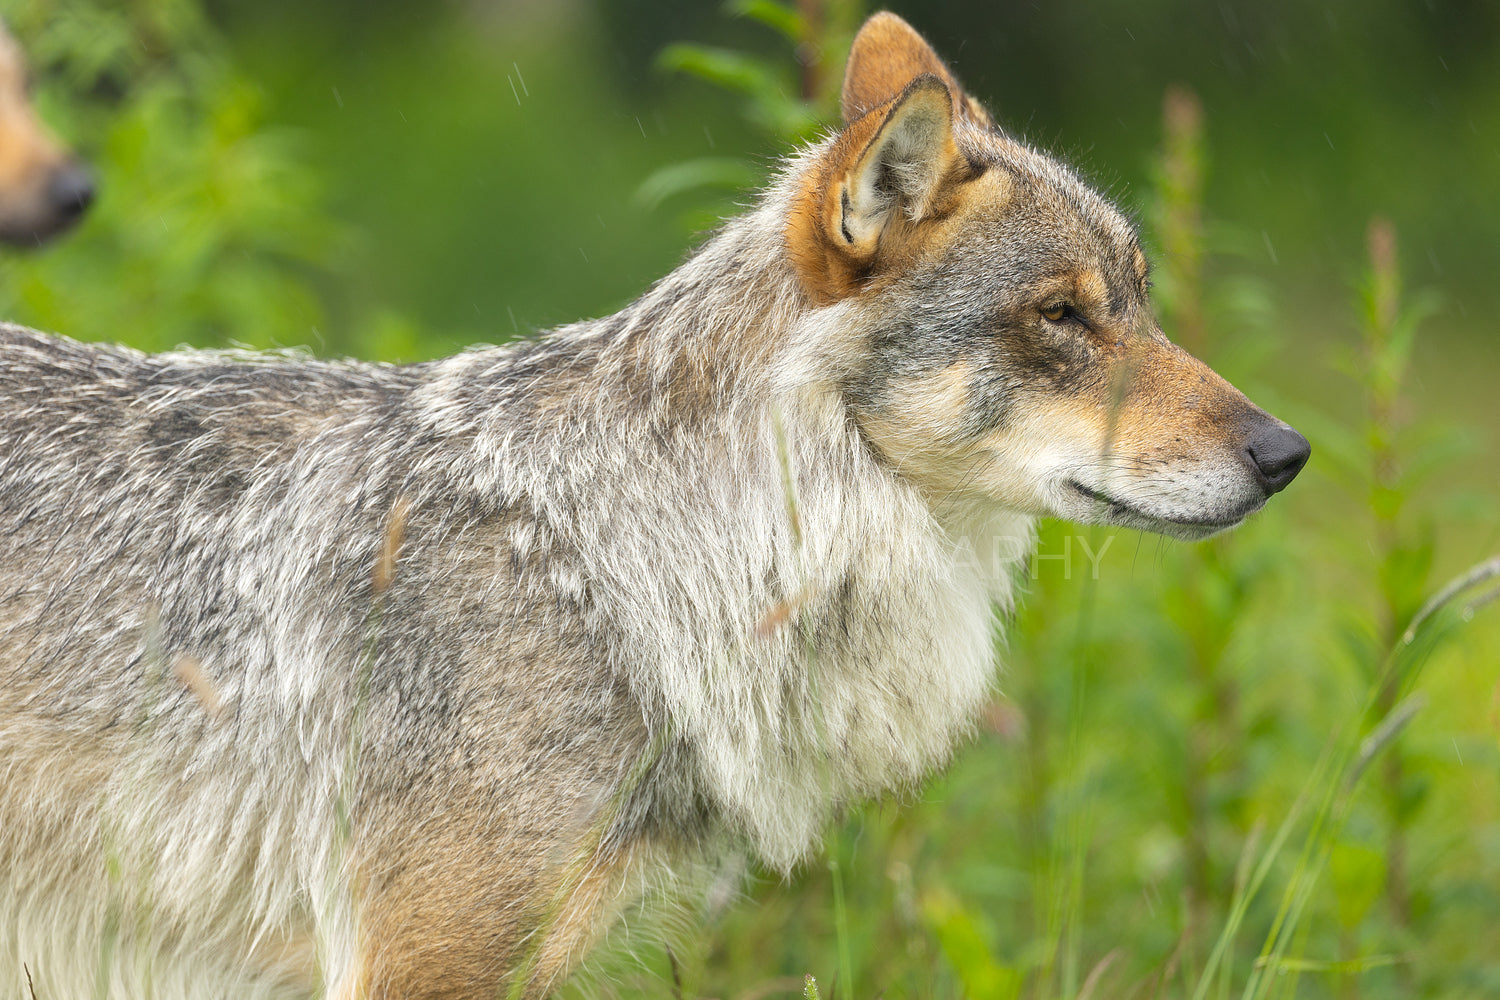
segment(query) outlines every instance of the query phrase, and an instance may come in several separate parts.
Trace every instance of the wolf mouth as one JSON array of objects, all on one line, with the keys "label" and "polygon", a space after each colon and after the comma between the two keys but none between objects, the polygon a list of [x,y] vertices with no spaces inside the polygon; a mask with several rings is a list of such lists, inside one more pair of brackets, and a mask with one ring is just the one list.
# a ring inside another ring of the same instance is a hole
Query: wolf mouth
[{"label": "wolf mouth", "polygon": [[1150,512],[1086,486],[1074,479],[1068,483],[1073,489],[1088,500],[1105,508],[1108,515],[1130,527],[1150,527],[1150,523],[1171,525],[1195,531],[1215,532],[1229,528],[1241,522],[1249,511],[1234,517],[1222,519],[1199,519],[1184,517],[1174,517]]}]

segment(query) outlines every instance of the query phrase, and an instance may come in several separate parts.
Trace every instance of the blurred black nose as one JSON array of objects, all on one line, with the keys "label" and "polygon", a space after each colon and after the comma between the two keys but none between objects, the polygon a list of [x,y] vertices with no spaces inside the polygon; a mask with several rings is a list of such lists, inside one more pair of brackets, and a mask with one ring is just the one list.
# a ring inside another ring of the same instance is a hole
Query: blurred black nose
[{"label": "blurred black nose", "polygon": [[1293,480],[1305,465],[1310,455],[1310,444],[1301,434],[1285,424],[1276,423],[1269,425],[1253,435],[1243,448],[1245,454],[1262,479],[1262,484],[1269,495],[1281,491]]},{"label": "blurred black nose", "polygon": [[55,211],[63,218],[72,219],[82,215],[94,199],[95,187],[91,174],[86,168],[73,164],[58,170],[52,177],[48,186],[47,196]]}]

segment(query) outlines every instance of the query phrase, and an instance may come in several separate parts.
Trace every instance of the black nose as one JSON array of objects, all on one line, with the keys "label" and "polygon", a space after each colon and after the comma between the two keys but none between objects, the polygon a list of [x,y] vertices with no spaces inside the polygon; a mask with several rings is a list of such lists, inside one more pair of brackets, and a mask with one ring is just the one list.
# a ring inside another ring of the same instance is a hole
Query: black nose
[{"label": "black nose", "polygon": [[95,186],[90,172],[82,166],[71,164],[58,170],[51,178],[47,192],[49,201],[60,216],[71,219],[81,216],[95,197]]},{"label": "black nose", "polygon": [[1310,455],[1310,445],[1302,435],[1285,424],[1273,423],[1253,435],[1243,448],[1245,454],[1262,479],[1262,484],[1269,495],[1281,491],[1293,480],[1305,465]]}]

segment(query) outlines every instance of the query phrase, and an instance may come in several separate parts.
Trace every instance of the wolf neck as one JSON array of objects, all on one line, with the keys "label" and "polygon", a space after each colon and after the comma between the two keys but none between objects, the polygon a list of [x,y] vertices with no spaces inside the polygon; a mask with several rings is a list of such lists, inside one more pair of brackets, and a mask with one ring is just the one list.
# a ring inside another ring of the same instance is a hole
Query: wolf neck
[{"label": "wolf neck", "polygon": [[773,360],[810,306],[785,256],[777,213],[771,204],[763,204],[755,213],[735,219],[688,260],[633,303],[613,316],[557,330],[553,337],[597,354],[598,365],[591,374],[595,385],[607,391],[626,389],[636,413],[674,426],[763,397],[761,386]]},{"label": "wolf neck", "polygon": [[[561,538],[549,586],[593,609],[589,632],[608,637],[609,652],[644,706],[653,729],[678,742],[691,762],[693,794],[709,800],[767,864],[788,869],[813,846],[829,815],[851,801],[914,782],[946,758],[990,693],[994,671],[994,608],[1009,604],[1011,572],[1030,543],[1030,519],[998,513],[939,523],[917,492],[875,459],[849,419],[815,338],[837,335],[837,309],[812,312],[784,261],[776,213],[764,209],[746,217],[620,315],[558,331],[530,349],[564,356],[552,367],[566,387],[533,380],[530,393],[552,396],[548,407],[503,388],[475,442],[494,468],[492,488],[532,509],[548,537]],[[524,348],[509,363],[524,367],[530,356]]]}]

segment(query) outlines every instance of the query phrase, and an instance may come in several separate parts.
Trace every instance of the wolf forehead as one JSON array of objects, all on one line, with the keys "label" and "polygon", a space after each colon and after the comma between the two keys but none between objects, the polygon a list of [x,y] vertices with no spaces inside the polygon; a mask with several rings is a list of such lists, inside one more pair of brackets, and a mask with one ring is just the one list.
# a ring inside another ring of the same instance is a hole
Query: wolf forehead
[{"label": "wolf forehead", "polygon": [[[915,376],[952,357],[961,341],[992,338],[1010,329],[1030,326],[1038,308],[1062,305],[1084,312],[1115,334],[1150,333],[1155,328],[1149,303],[1150,267],[1137,227],[1111,202],[1065,164],[1006,135],[996,127],[965,124],[954,136],[970,169],[935,237],[918,260],[889,279],[891,295],[872,295],[865,304],[874,316],[876,354],[884,354],[888,372]],[[905,355],[905,365],[896,363],[895,354]]]},{"label": "wolf forehead", "polygon": [[990,267],[996,278],[995,293],[1005,297],[1035,298],[1045,296],[1105,310],[1116,317],[1145,303],[1151,269],[1137,228],[1115,205],[1061,161],[1008,136],[992,126],[967,125],[956,130],[955,140],[974,173],[961,207],[962,223],[938,255],[946,267],[962,264]]}]

